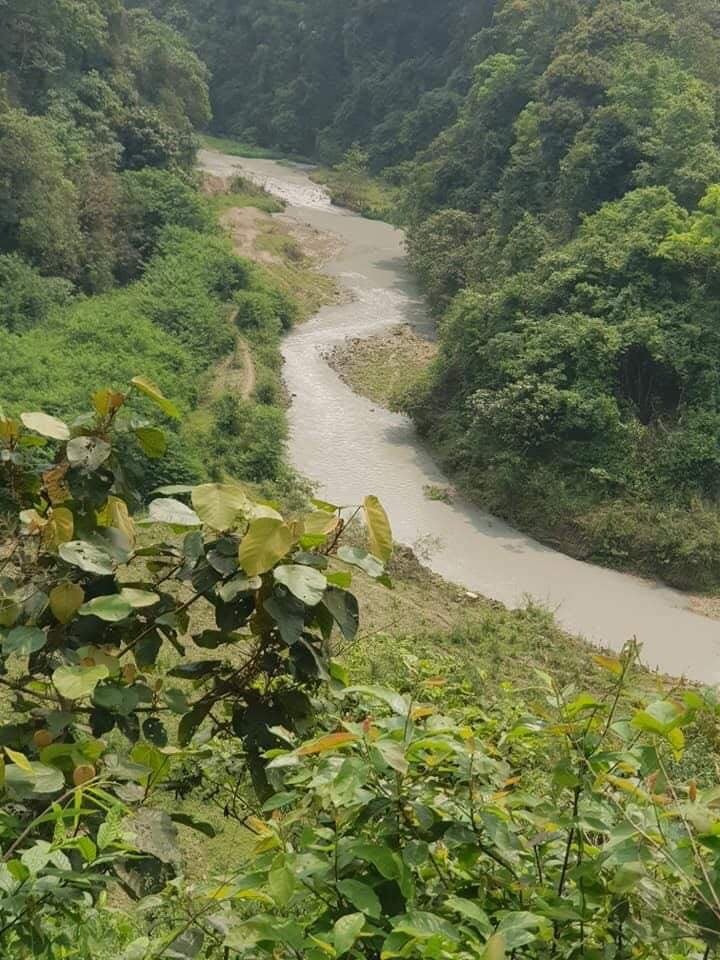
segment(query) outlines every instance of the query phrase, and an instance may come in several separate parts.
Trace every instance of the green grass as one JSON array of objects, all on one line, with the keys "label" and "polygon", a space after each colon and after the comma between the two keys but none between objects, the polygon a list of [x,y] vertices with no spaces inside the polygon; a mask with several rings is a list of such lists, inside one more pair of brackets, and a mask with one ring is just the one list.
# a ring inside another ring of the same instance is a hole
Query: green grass
[{"label": "green grass", "polygon": [[397,218],[398,190],[388,183],[362,172],[351,172],[338,168],[319,168],[310,174],[311,180],[326,187],[334,203],[359,213],[366,218],[394,222]]},{"label": "green grass", "polygon": [[254,159],[291,160],[309,163],[313,161],[309,158],[279,150],[261,147],[253,144],[245,143],[229,137],[204,134],[200,137],[202,146],[206,149],[216,150],[232,156],[244,157]]}]

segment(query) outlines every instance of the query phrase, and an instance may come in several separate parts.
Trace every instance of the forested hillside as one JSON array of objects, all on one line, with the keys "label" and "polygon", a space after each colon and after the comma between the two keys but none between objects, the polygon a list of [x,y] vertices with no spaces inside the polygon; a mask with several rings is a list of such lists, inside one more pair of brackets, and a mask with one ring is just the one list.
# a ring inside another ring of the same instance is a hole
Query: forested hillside
[{"label": "forested hillside", "polygon": [[[461,0],[155,0],[0,0],[0,959],[18,960],[711,960],[720,945],[719,690],[646,671],[635,639],[604,652],[568,635],[537,605],[510,610],[438,578],[394,542],[390,519],[373,491],[352,506],[318,500],[286,465],[280,337],[339,293],[298,244],[335,249],[336,239],[270,216],[284,206],[216,153],[196,169],[196,133],[216,107],[215,131],[339,163],[333,177],[384,175],[408,230],[411,259],[439,319],[441,358],[402,402],[479,497],[547,534],[584,535],[594,551],[693,583],[720,580],[719,336],[714,319],[720,288],[720,158],[717,129],[720,18],[708,4],[516,0],[492,6]],[[357,481],[359,464],[326,442],[331,456]],[[374,481],[389,465],[366,451]],[[332,418],[344,412],[311,382]]]},{"label": "forested hillside", "polygon": [[489,23],[492,0],[396,0],[390,3],[376,0],[241,0],[151,0],[149,6],[188,36],[213,72],[211,89],[215,128],[243,140],[336,162],[355,141],[360,141],[371,151],[374,169],[411,158],[454,119],[472,78],[473,59],[467,48],[467,39]]},{"label": "forested hillside", "polygon": [[716,4],[705,0],[583,0],[435,4],[368,0],[206,4],[199,0],[155,0],[156,11],[183,29],[210,66],[217,127],[258,143],[334,161],[356,142],[366,152],[369,168],[401,187],[398,213],[408,228],[409,255],[440,320],[441,356],[428,379],[408,391],[402,403],[481,502],[573,552],[658,573],[683,586],[720,583],[720,414],[716,322],[718,283],[720,17]]},{"label": "forested hillside", "polygon": [[194,126],[210,119],[206,69],[177,34],[144,11],[126,11],[119,0],[87,0],[4,3],[0,9],[0,247],[3,253],[3,313],[12,311],[11,296],[22,297],[32,269],[68,283],[37,283],[35,311],[63,296],[69,283],[88,293],[108,289],[116,281],[136,277],[149,254],[148,237],[140,237],[144,219],[154,216],[146,207],[151,182],[145,169],[168,170],[165,190],[172,189],[171,173],[177,176],[191,168],[195,153]]}]

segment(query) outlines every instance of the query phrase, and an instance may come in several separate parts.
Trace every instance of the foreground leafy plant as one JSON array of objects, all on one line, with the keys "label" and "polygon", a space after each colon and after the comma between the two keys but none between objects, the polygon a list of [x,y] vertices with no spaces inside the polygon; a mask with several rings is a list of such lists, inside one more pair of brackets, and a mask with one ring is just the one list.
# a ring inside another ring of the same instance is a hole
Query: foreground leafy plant
[{"label": "foreground leafy plant", "polygon": [[[333,685],[323,730],[304,742],[288,733],[285,747],[268,751],[268,777],[276,791],[247,822],[258,838],[250,860],[219,882],[198,884],[165,902],[180,931],[195,929],[207,945],[235,958],[453,958],[583,958],[703,957],[715,950],[720,922],[717,867],[718,789],[674,782],[669,773],[684,744],[684,733],[703,715],[718,715],[715,692],[687,691],[649,702],[632,678],[637,651],[630,646],[620,659],[597,657],[608,678],[604,695],[591,695],[572,687],[560,690],[548,675],[537,672],[532,697],[537,709],[504,728],[473,703],[445,715],[439,705],[385,688]],[[426,683],[428,695],[443,683],[437,676]],[[159,957],[173,935],[152,950],[147,955]]]},{"label": "foreground leafy plant", "polygon": [[232,481],[162,490],[141,519],[132,519],[140,503],[124,469],[123,453],[133,437],[148,457],[163,455],[164,431],[137,416],[138,400],[150,400],[167,417],[177,417],[177,410],[152,382],[137,376],[126,391],[102,390],[92,396],[92,410],[70,425],[38,411],[0,420],[3,495],[17,513],[7,519],[0,585],[0,685],[7,691],[13,722],[0,727],[3,806],[0,816],[0,943],[8,956],[64,956],[52,920],[65,913],[69,919],[100,894],[110,870],[132,896],[164,883],[179,862],[175,823],[208,829],[185,815],[149,808],[151,796],[181,763],[198,763],[205,739],[218,732],[235,737],[260,795],[271,794],[261,752],[281,742],[274,729],[304,730],[313,713],[312,693],[333,671],[326,648],[335,626],[349,640],[358,632],[358,610],[347,570],[330,571],[330,554],[346,555],[348,562],[383,580],[392,545],[389,523],[375,497],[363,505],[376,555],[339,547],[345,524],[342,509],[317,500],[304,515],[284,518],[273,504],[256,501],[248,490]]}]

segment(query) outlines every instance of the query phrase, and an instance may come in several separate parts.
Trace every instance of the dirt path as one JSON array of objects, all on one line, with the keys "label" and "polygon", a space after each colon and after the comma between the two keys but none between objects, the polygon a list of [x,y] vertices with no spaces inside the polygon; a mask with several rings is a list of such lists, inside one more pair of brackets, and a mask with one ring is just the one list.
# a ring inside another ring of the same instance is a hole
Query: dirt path
[{"label": "dirt path", "polygon": [[244,400],[249,399],[254,391],[257,382],[255,366],[248,344],[242,336],[238,334],[235,352],[218,363],[215,370],[210,394],[212,399],[216,399],[223,393],[230,392],[240,396]]}]

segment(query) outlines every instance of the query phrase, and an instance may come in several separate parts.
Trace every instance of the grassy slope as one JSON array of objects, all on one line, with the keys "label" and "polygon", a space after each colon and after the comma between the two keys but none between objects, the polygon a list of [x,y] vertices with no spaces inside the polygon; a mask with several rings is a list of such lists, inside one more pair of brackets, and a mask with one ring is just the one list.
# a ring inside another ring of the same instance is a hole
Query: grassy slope
[{"label": "grassy slope", "polygon": [[364,173],[348,172],[340,168],[327,168],[321,167],[310,174],[312,180],[326,187],[334,203],[354,211],[367,218],[394,222],[396,218],[396,206],[399,192],[387,182]]}]

